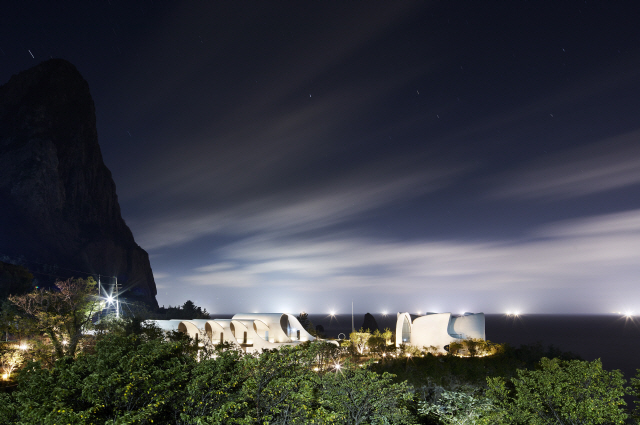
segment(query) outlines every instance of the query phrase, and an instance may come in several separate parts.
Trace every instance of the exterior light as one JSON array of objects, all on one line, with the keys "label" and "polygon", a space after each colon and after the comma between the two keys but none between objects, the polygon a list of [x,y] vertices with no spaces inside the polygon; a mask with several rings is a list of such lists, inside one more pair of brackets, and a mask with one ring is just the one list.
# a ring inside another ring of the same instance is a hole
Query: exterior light
[{"label": "exterior light", "polygon": [[20,344],[19,348],[24,351],[28,349],[29,348],[27,344],[25,343],[21,343],[23,344]]},{"label": "exterior light", "polygon": [[337,362],[334,366],[334,369],[339,370],[341,370],[341,365],[338,363]]},{"label": "exterior light", "polygon": [[68,341],[67,340],[63,340],[62,343],[62,344],[66,346],[67,344],[68,346]]},{"label": "exterior light", "polygon": [[114,300],[112,296],[108,296],[106,299],[106,300],[108,304],[112,304]]},{"label": "exterior light", "polygon": [[383,317],[384,316],[387,316],[388,312],[386,310],[382,312]]},{"label": "exterior light", "polygon": [[3,380],[6,380],[4,381],[8,380],[9,376],[9,374],[5,373],[2,376]]}]

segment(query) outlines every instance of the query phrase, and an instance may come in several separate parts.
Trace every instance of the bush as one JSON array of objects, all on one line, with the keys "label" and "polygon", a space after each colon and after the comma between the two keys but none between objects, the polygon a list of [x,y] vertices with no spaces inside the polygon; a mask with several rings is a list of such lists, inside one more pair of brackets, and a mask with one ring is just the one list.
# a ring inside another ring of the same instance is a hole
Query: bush
[{"label": "bush", "polygon": [[620,371],[615,370],[610,372],[603,370],[599,359],[592,362],[573,360],[564,360],[543,358],[537,370],[518,370],[517,377],[508,381],[503,378],[488,378],[489,391],[488,395],[503,412],[509,423],[541,425],[550,423],[565,424],[587,424],[624,423],[627,415],[623,408],[626,404],[622,398],[625,392],[623,386],[625,382]]}]

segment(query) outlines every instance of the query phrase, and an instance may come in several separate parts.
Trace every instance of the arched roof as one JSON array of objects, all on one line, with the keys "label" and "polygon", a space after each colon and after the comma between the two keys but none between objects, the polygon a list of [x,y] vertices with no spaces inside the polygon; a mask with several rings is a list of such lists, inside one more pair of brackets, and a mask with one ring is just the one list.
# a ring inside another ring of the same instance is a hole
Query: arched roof
[{"label": "arched roof", "polygon": [[196,324],[191,321],[181,321],[178,328],[180,331],[188,333],[189,337],[195,338],[196,336],[200,336],[201,330]]}]

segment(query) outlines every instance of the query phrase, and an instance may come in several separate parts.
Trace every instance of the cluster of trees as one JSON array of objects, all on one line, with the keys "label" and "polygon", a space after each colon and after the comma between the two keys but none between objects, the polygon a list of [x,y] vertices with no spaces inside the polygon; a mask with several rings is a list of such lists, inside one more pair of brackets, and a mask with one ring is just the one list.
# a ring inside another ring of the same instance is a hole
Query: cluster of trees
[{"label": "cluster of trees", "polygon": [[[38,290],[11,298],[13,330],[33,337],[28,345],[0,344],[0,366],[13,386],[0,391],[0,423],[86,424],[155,423],[195,424],[418,424],[614,424],[640,419],[640,409],[627,408],[623,395],[640,396],[640,374],[627,386],[620,371],[605,371],[599,361],[585,362],[551,347],[532,346],[515,349],[472,339],[449,348],[459,355],[434,355],[435,349],[415,350],[408,346],[394,347],[390,330],[353,332],[345,346],[317,342],[247,355],[236,346],[191,340],[187,335],[175,332],[167,334],[138,318],[104,320],[96,327],[89,319],[100,307],[93,280],[74,279],[57,283],[54,291]],[[301,321],[311,330],[314,326],[303,316]]]},{"label": "cluster of trees", "polygon": [[182,306],[171,306],[165,307],[163,306],[158,309],[156,313],[147,312],[147,316],[162,320],[163,319],[209,319],[210,315],[205,308],[198,306],[191,300],[187,300]]},{"label": "cluster of trees", "polygon": [[[620,372],[603,370],[600,362],[543,358],[534,370],[518,369],[513,377],[488,377],[484,386],[459,381],[453,385],[415,386],[387,372],[376,371],[374,363],[356,364],[344,360],[347,349],[327,343],[313,343],[250,355],[230,345],[198,345],[184,334],[174,333],[166,335],[156,328],[129,320],[111,322],[97,333],[97,343],[91,352],[79,352],[76,357],[64,356],[49,367],[37,361],[28,362],[17,374],[18,387],[14,392],[0,393],[0,424],[41,423],[115,424],[121,423],[230,424],[373,424],[377,423],[508,424],[588,424],[623,423],[630,417],[623,399],[624,394],[640,395],[640,379],[634,378],[627,388]],[[407,359],[388,361],[397,365],[412,363]]]},{"label": "cluster of trees", "polygon": [[76,358],[66,357],[59,360],[49,370],[37,362],[30,363],[18,373],[18,390],[0,395],[0,424],[19,423],[97,423],[254,424],[336,423],[353,424],[376,423],[413,423],[410,408],[411,395],[406,384],[393,382],[390,374],[379,374],[359,366],[338,362],[338,347],[325,343],[266,351],[259,355],[250,355],[230,346],[198,347],[181,333],[166,338],[156,329],[142,326],[140,333],[133,333],[116,324],[106,333],[100,336],[93,353],[81,353]]},{"label": "cluster of trees", "polygon": [[343,344],[351,349],[353,354],[360,355],[368,354],[369,356],[380,357],[385,356],[389,353],[395,352],[395,345],[393,342],[393,334],[388,328],[381,332],[377,329],[372,333],[367,328],[366,330],[361,328],[360,330],[350,333],[348,341],[344,341]]}]

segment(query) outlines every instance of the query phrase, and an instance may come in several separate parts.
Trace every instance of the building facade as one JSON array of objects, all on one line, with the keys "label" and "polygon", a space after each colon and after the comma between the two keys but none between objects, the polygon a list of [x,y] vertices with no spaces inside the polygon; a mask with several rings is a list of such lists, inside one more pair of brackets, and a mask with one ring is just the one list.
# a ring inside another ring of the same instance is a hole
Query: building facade
[{"label": "building facade", "polygon": [[452,342],[470,338],[477,339],[485,339],[485,318],[484,313],[464,313],[464,315],[456,316],[449,313],[428,313],[422,316],[416,316],[405,313],[397,313],[396,334],[396,347],[404,344],[413,346],[421,350],[430,347],[436,347],[436,351],[442,353],[448,351],[448,345]]},{"label": "building facade", "polygon": [[295,316],[284,313],[242,313],[235,315],[230,319],[156,320],[147,321],[155,324],[165,331],[177,331],[185,333],[191,337],[202,341],[207,339],[215,344],[225,342],[239,345],[247,353],[260,352],[264,349],[278,348],[287,345],[296,345],[308,341],[312,341],[316,339],[304,329]]}]

